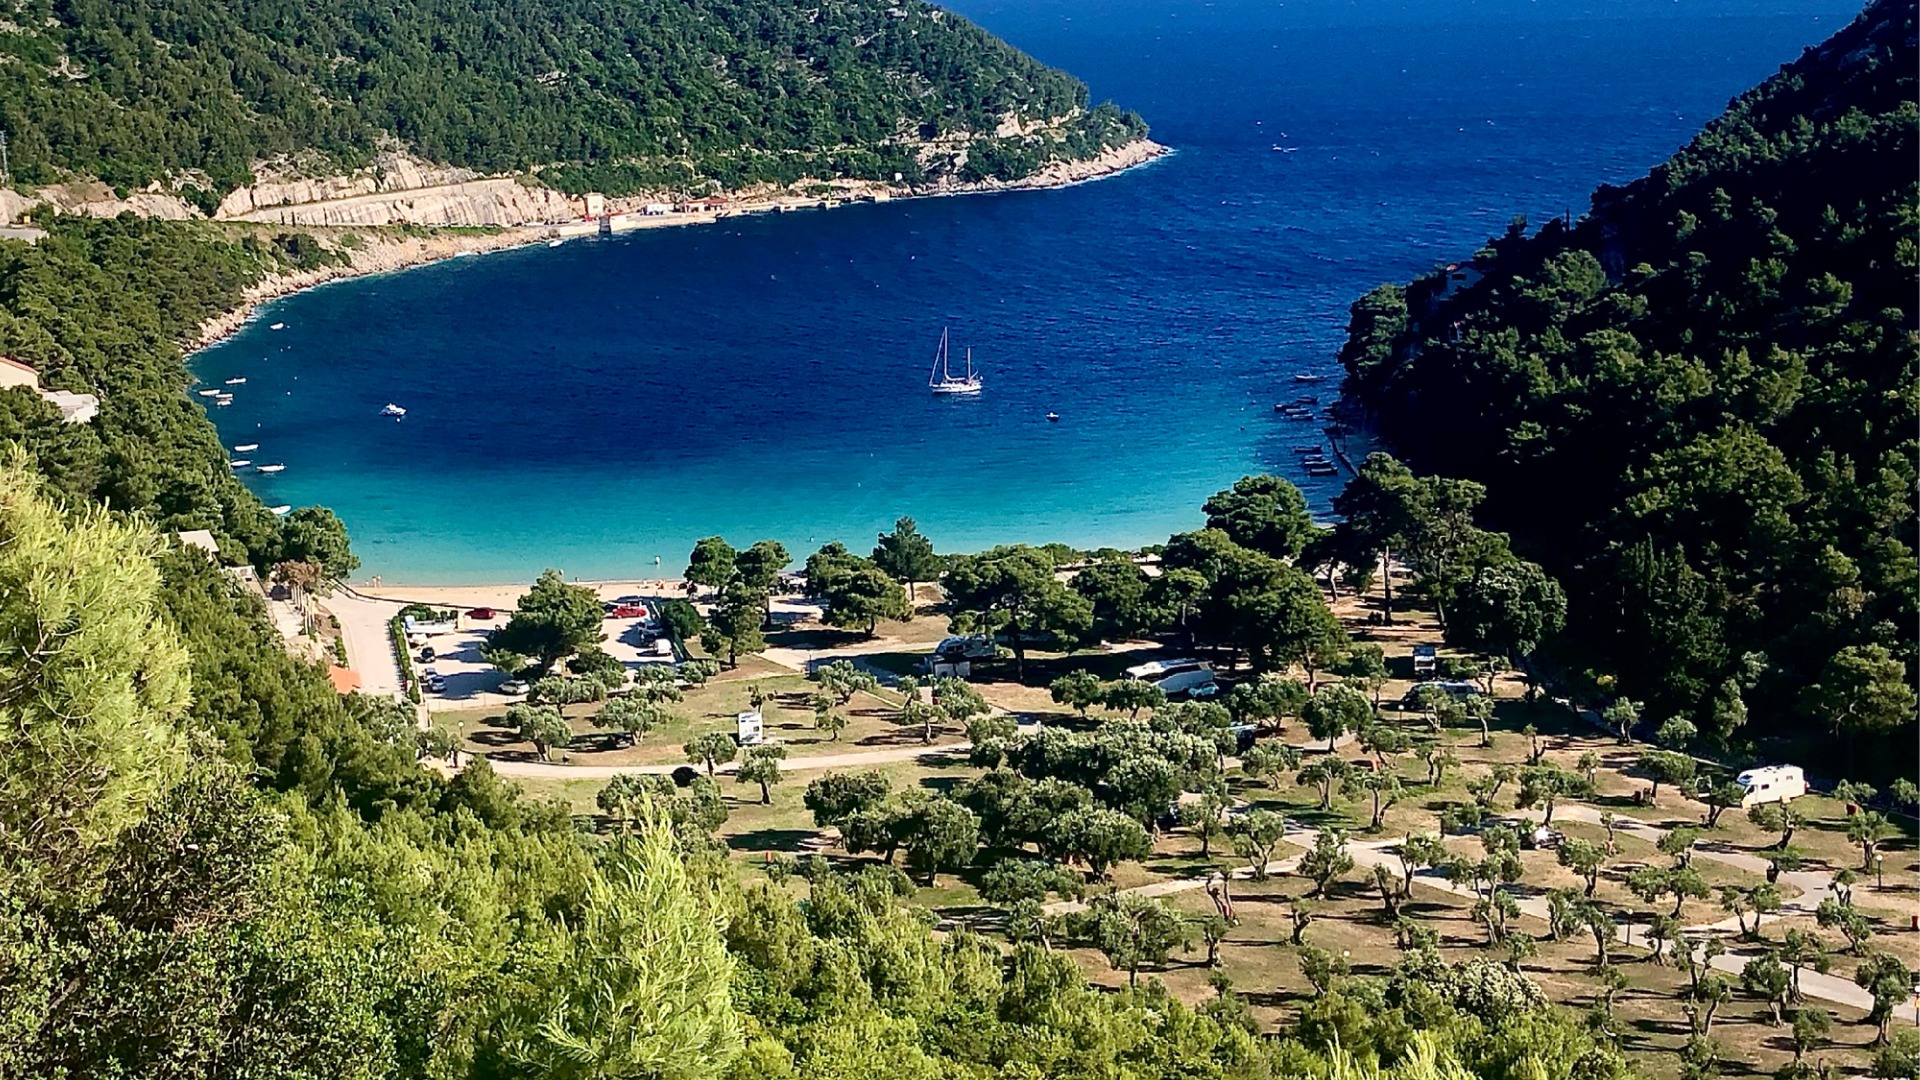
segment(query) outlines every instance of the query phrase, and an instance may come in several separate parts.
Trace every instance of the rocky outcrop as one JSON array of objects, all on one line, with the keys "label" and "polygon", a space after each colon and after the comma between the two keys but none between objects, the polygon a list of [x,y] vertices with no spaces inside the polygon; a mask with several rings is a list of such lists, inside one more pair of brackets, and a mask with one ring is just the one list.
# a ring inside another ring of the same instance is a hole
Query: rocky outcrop
[{"label": "rocky outcrop", "polygon": [[[373,193],[314,201],[271,203],[240,212],[227,212],[226,205],[247,206],[253,199],[239,200],[240,191],[229,197],[219,216],[228,220],[307,226],[376,226],[402,224],[430,226],[507,226],[565,222],[592,215],[592,206],[588,197],[570,197],[550,189],[528,186],[510,178],[494,178],[387,192]],[[301,189],[291,185],[279,185],[276,194],[290,197]]]},{"label": "rocky outcrop", "polygon": [[226,219],[261,220],[253,215],[280,207],[347,200],[465,184],[482,175],[468,169],[437,165],[399,153],[382,153],[371,166],[343,175],[307,177],[284,165],[265,166],[258,170],[265,177],[252,185],[231,191],[220,203],[214,216]]}]

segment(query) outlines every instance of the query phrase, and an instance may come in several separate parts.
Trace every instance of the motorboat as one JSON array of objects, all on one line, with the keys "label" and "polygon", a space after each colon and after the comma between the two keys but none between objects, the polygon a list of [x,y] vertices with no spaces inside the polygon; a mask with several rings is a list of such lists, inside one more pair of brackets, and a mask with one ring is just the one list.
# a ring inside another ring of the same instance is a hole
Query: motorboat
[{"label": "motorboat", "polygon": [[213,397],[218,396],[224,392],[222,391],[210,388],[201,390],[197,392],[199,396],[206,397]]},{"label": "motorboat", "polygon": [[1060,418],[1059,414],[1052,412],[1047,412],[1046,417],[1047,421],[1057,423]]},{"label": "motorboat", "polygon": [[234,451],[242,453],[258,450],[259,444],[255,443],[248,443],[246,444],[238,444],[233,447]]},{"label": "motorboat", "polygon": [[284,329],[286,325],[284,322],[277,322],[270,325],[269,329],[272,331],[278,331]]},{"label": "motorboat", "polygon": [[392,417],[396,419],[403,418],[408,410],[393,403],[387,403],[381,411],[381,415]]},{"label": "motorboat", "polygon": [[286,470],[286,464],[267,464],[254,467],[258,473],[267,474],[274,474]]},{"label": "motorboat", "polygon": [[215,403],[216,407],[230,407],[233,403],[233,399],[231,395],[226,395],[216,399]]},{"label": "motorboat", "polygon": [[291,504],[283,504],[268,508],[269,511],[276,516],[286,516],[292,509]]},{"label": "motorboat", "polygon": [[1325,381],[1326,376],[1318,374],[1308,373],[1296,373],[1291,377],[1294,381],[1302,383],[1317,383]]},{"label": "motorboat", "polygon": [[232,469],[238,469],[246,467],[253,463],[248,459],[236,459],[229,462]]},{"label": "motorboat", "polygon": [[548,240],[546,246],[550,248],[557,248],[563,245],[565,241],[560,238],[553,238]]},{"label": "motorboat", "polygon": [[225,380],[225,385],[233,386],[234,385],[243,385],[249,380],[245,377],[233,377]]}]

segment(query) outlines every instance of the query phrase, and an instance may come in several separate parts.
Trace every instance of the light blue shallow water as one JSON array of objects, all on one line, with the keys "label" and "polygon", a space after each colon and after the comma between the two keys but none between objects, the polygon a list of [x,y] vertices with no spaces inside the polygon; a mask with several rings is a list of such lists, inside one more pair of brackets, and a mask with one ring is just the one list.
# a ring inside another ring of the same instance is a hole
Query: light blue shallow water
[{"label": "light blue shallow water", "polygon": [[[779,538],[799,555],[832,538],[861,550],[898,515],[911,513],[944,551],[1018,540],[1137,546],[1197,525],[1204,496],[1252,470],[1288,473],[1322,506],[1332,487],[1296,473],[1295,444],[1316,440],[1316,427],[1276,418],[1271,405],[1302,393],[1291,372],[1333,372],[1348,302],[1365,289],[1465,255],[1515,215],[1579,214],[1594,184],[1629,180],[1671,152],[1738,93],[1844,23],[1856,9],[1824,0],[1427,1],[964,0],[957,9],[1145,116],[1176,155],[1117,178],[1058,191],[898,202],[523,249],[329,286],[281,301],[194,364],[204,382],[246,375],[233,406],[214,413],[228,444],[260,442],[247,457],[289,466],[248,480],[268,503],[327,503],[346,519],[367,573],[417,583],[519,582],[550,565],[587,578],[679,571],[695,537]],[[941,326],[973,350],[988,390],[977,400],[932,399],[924,383]],[[389,400],[409,409],[404,423],[377,417]]]}]

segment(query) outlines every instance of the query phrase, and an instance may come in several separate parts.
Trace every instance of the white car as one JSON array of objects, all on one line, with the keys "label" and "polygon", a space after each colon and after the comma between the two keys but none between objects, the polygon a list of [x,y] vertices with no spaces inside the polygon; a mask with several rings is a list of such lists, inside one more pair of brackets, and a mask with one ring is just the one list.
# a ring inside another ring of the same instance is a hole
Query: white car
[{"label": "white car", "polygon": [[444,692],[446,685],[445,679],[435,668],[429,667],[424,669],[421,676],[423,685],[428,691],[436,693]]},{"label": "white car", "polygon": [[530,691],[527,683],[518,679],[510,679],[500,684],[499,691],[507,696],[524,696]]}]

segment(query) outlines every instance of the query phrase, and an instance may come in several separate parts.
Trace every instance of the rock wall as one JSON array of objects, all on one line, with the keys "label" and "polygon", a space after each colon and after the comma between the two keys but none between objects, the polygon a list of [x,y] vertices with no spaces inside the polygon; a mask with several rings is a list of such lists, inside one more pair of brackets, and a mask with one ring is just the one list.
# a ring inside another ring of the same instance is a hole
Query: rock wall
[{"label": "rock wall", "polygon": [[472,170],[436,165],[400,154],[380,154],[374,165],[345,175],[312,178],[295,174],[275,176],[269,167],[261,170],[269,175],[256,184],[230,192],[217,207],[216,218],[248,220],[252,215],[278,207],[332,201],[463,184],[480,176]]},{"label": "rock wall", "polygon": [[[246,206],[253,199],[239,200],[240,191],[229,197],[218,216],[222,219],[310,226],[373,226],[403,224],[434,226],[504,226],[565,222],[589,215],[588,201],[548,189],[528,187],[510,178],[496,178],[312,201],[254,204],[254,209],[229,211],[227,205]],[[279,185],[277,194],[291,196],[301,189],[296,185]],[[245,190],[259,194],[258,187]]]}]

